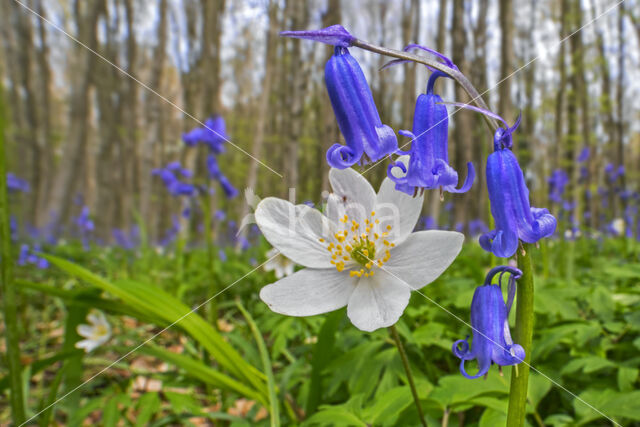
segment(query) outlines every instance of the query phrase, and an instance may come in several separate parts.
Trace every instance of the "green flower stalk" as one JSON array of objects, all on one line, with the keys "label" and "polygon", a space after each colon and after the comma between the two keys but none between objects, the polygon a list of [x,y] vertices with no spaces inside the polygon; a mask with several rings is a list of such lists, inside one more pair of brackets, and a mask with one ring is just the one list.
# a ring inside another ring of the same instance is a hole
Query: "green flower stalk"
[{"label": "green flower stalk", "polygon": [[2,87],[0,87],[0,236],[1,240],[0,259],[0,264],[2,284],[2,295],[6,333],[5,335],[7,350],[6,358],[9,372],[10,394],[10,401],[14,425],[21,425],[25,419],[25,412],[23,396],[18,330],[14,284],[13,279],[13,258],[11,250],[11,238],[6,176],[5,143],[5,122],[4,95]]}]

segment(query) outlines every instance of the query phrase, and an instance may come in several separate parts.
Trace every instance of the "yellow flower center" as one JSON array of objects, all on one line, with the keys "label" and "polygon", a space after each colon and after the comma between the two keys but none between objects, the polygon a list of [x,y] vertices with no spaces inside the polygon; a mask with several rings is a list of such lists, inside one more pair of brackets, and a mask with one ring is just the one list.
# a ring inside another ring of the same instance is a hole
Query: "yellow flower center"
[{"label": "yellow flower center", "polygon": [[[347,214],[339,221],[345,225],[345,229],[334,234],[335,241],[328,243],[327,249],[331,254],[331,262],[339,273],[347,268],[351,277],[369,277],[374,275],[374,267],[382,267],[391,257],[390,248],[396,245],[386,240],[393,226],[387,225],[384,231],[380,230],[380,221],[374,218],[376,213],[372,211],[362,224],[350,219]],[[377,253],[377,248],[385,248]],[[320,242],[324,243],[325,239],[320,238]]]}]

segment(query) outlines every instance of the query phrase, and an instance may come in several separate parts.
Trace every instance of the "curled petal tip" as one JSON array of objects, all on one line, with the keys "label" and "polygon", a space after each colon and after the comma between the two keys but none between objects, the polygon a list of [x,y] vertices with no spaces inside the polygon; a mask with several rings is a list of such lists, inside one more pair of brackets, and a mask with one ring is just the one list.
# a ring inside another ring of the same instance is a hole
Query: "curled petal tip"
[{"label": "curled petal tip", "polygon": [[346,48],[352,46],[356,38],[348,32],[345,28],[340,25],[334,25],[319,30],[303,31],[283,31],[279,33],[282,36],[311,40],[327,44]]}]

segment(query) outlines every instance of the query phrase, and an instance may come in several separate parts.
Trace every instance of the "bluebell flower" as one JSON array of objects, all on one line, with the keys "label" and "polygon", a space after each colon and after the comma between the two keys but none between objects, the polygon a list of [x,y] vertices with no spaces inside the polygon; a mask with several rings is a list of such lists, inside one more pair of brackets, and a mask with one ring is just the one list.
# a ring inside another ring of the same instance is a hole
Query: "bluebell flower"
[{"label": "bluebell flower", "polygon": [[358,63],[344,47],[336,47],[334,55],[328,61],[325,68],[325,81],[332,106],[340,129],[348,145],[334,144],[327,152],[327,160],[330,166],[339,169],[345,169],[359,162],[376,161],[395,152],[397,148],[397,139],[393,130],[388,126],[382,123],[369,86],[363,73]]},{"label": "bluebell flower", "polygon": [[222,262],[226,262],[228,258],[225,251],[223,249],[219,249],[218,253],[218,257]]},{"label": "bluebell flower", "polygon": [[469,222],[469,232],[471,236],[477,236],[488,232],[489,230],[488,226],[485,223],[482,219],[474,219]]},{"label": "bluebell flower", "polygon": [[590,151],[589,147],[584,147],[581,151],[577,159],[577,161],[581,163],[585,162],[589,159],[590,155]]},{"label": "bluebell flower", "polygon": [[231,183],[226,176],[223,175],[220,169],[218,164],[217,159],[212,153],[207,158],[207,169],[209,174],[209,178],[213,180],[217,180],[220,184],[227,198],[233,198],[238,195],[238,191]]},{"label": "bluebell flower", "polygon": [[552,172],[551,176],[547,180],[549,187],[549,199],[556,203],[562,203],[563,199],[563,195],[567,184],[569,183],[569,179],[568,175],[563,169],[557,169]]},{"label": "bluebell flower", "polygon": [[494,136],[494,152],[488,156],[486,168],[486,178],[491,207],[491,212],[497,228],[481,236],[479,240],[481,247],[499,257],[508,258],[515,254],[520,240],[529,243],[534,243],[542,238],[550,236],[554,233],[557,223],[556,219],[550,214],[548,210],[532,207],[529,202],[529,192],[521,169],[515,156],[511,150],[512,142],[512,134],[520,122],[520,116],[513,127],[498,128]]},{"label": "bluebell flower", "polygon": [[204,126],[195,128],[188,132],[183,134],[182,137],[183,141],[189,146],[194,146],[200,143],[204,143],[213,153],[220,153],[224,151],[224,144],[228,139],[226,131],[226,125],[223,118],[219,115],[215,115],[204,122]]},{"label": "bluebell flower", "polygon": [[112,229],[112,235],[116,244],[124,249],[129,250],[134,250],[140,243],[139,226],[132,226],[128,233],[124,230],[120,229]]},{"label": "bluebell flower", "polygon": [[422,230],[433,230],[438,229],[438,226],[435,219],[431,216],[428,215],[423,217],[419,220],[419,224],[422,226]]},{"label": "bluebell flower", "polygon": [[[446,75],[440,71],[434,71],[428,80],[426,94],[419,95],[415,108],[412,132],[406,131],[399,131],[401,135],[411,138],[411,149],[407,152],[399,152],[410,156],[408,166],[401,162],[396,162],[388,166],[388,177],[396,183],[396,189],[411,195],[416,195],[418,190],[439,188],[443,191],[454,193],[463,193],[471,189],[475,176],[475,171],[471,162],[467,163],[467,177],[461,188],[457,189],[458,181],[458,173],[449,165],[448,150],[448,112],[440,96],[432,92],[437,78]],[[439,53],[438,55],[450,68],[458,69],[450,60]],[[391,172],[396,167],[402,170],[405,176],[397,176]],[[428,49],[432,53],[438,53]]]},{"label": "bluebell flower", "polygon": [[170,194],[174,196],[190,196],[196,194],[196,187],[189,183],[180,180],[176,175],[177,172],[185,178],[189,178],[193,175],[189,170],[182,168],[178,162],[171,162],[166,167],[152,170],[152,175],[160,177]]},{"label": "bluebell flower", "polygon": [[90,215],[89,206],[83,206],[80,215],[76,219],[76,223],[80,229],[84,232],[90,232],[94,231],[95,227],[94,222],[91,220]]},{"label": "bluebell flower", "polygon": [[28,244],[22,244],[20,248],[18,261],[17,262],[18,265],[23,266],[30,264],[35,266],[40,269],[47,269],[49,266],[49,262],[45,259],[36,255],[37,252],[41,252],[41,247],[35,244],[32,252]]},{"label": "bluebell flower", "polygon": [[[513,343],[508,323],[508,317],[515,293],[515,280],[521,276],[521,271],[515,268],[506,266],[498,266],[489,271],[483,285],[476,288],[471,305],[471,325],[473,329],[473,350],[469,347],[468,338],[456,341],[452,347],[453,354],[461,359],[460,371],[465,378],[474,379],[486,375],[492,363],[502,366],[509,366],[518,364],[525,359],[525,351],[521,345]],[[505,304],[501,288],[501,277],[506,272],[510,273],[508,296],[507,303]],[[474,375],[469,375],[465,368],[465,361],[477,359],[479,371]],[[499,273],[499,284],[491,284],[493,277]]]},{"label": "bluebell flower", "polygon": [[7,188],[10,193],[23,192],[29,192],[30,190],[29,184],[26,180],[19,178],[12,173],[6,173],[6,182]]},{"label": "bluebell flower", "polygon": [[220,210],[216,210],[215,214],[214,215],[214,219],[217,221],[224,221],[226,218],[226,214],[224,211]]}]

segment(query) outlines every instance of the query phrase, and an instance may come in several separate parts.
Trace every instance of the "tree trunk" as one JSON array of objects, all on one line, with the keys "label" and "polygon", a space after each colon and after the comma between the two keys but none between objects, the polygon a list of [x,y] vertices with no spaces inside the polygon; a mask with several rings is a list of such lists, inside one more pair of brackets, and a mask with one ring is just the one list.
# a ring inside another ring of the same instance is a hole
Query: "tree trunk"
[{"label": "tree trunk", "polygon": [[500,80],[507,78],[499,84],[499,114],[510,124],[514,122],[513,107],[511,96],[511,79],[506,77],[515,71],[514,37],[515,33],[514,28],[514,19],[513,4],[512,0],[500,0],[499,5],[499,17],[501,32],[501,57]]},{"label": "tree trunk", "polygon": [[[39,103],[40,107],[40,134],[39,141],[41,141],[40,160],[39,169],[42,177],[41,184],[38,190],[38,196],[35,226],[39,228],[43,227],[49,218],[49,214],[46,210],[51,189],[51,181],[50,179],[53,168],[53,138],[51,112],[51,101],[52,97],[51,90],[51,71],[49,63],[49,48],[46,31],[46,24],[42,19],[38,19],[38,35],[39,47],[36,58],[39,87],[38,88],[41,98]],[[35,8],[38,14],[46,19],[46,13],[42,5],[42,0],[37,0]]]},{"label": "tree trunk", "polygon": [[[262,150],[265,139],[265,132],[267,117],[270,112],[269,103],[273,80],[273,73],[276,62],[276,43],[278,39],[278,35],[277,16],[279,8],[278,4],[275,0],[270,0],[268,17],[269,21],[266,44],[264,77],[262,83],[262,90],[259,102],[256,120],[256,129],[252,147],[251,154],[255,159],[262,159]],[[255,160],[251,159],[249,166],[246,185],[247,188],[257,192],[256,188],[259,164]],[[243,206],[241,218],[244,218],[249,212],[250,207],[247,203],[243,203]]]},{"label": "tree trunk", "polygon": [[[78,175],[78,167],[85,154],[88,130],[89,90],[92,84],[92,78],[97,60],[95,55],[83,47],[76,47],[76,53],[81,59],[76,73],[77,79],[71,79],[77,83],[73,86],[70,103],[68,142],[64,148],[64,154],[54,180],[55,184],[52,189],[48,212],[55,212],[60,221],[64,221],[68,216],[70,211],[73,187]],[[104,9],[104,1],[100,0],[90,5],[86,2],[84,12],[76,16],[79,30],[79,39],[90,48],[95,50],[97,46],[97,29],[98,17]],[[81,24],[80,21],[86,21],[86,25]]]},{"label": "tree trunk", "polygon": [[[459,111],[455,116],[454,136],[455,168],[459,175],[459,181],[463,181],[467,170],[466,164],[472,159],[472,117],[470,113],[466,111]],[[466,35],[464,23],[464,1],[455,1],[453,11],[453,25],[452,29],[453,43],[452,61],[462,70],[469,69],[465,56],[466,40]],[[453,222],[452,227],[458,224],[462,224],[466,227],[468,220],[477,214],[476,209],[472,208],[473,204],[469,193],[459,195],[455,198]],[[455,85],[456,102],[469,102],[469,97],[460,85]]]},{"label": "tree trunk", "polygon": [[[146,103],[146,122],[149,127],[149,132],[145,140],[143,141],[139,159],[140,163],[138,169],[139,173],[138,177],[140,189],[139,210],[141,218],[144,219],[149,233],[156,228],[157,215],[151,215],[151,195],[153,191],[153,183],[151,172],[154,167],[154,153],[158,145],[162,147],[165,136],[163,101],[156,96],[148,96]],[[161,88],[166,56],[167,30],[167,0],[159,0],[159,20],[156,32],[157,43],[153,50],[153,61],[149,86],[157,92],[161,92]]]}]

